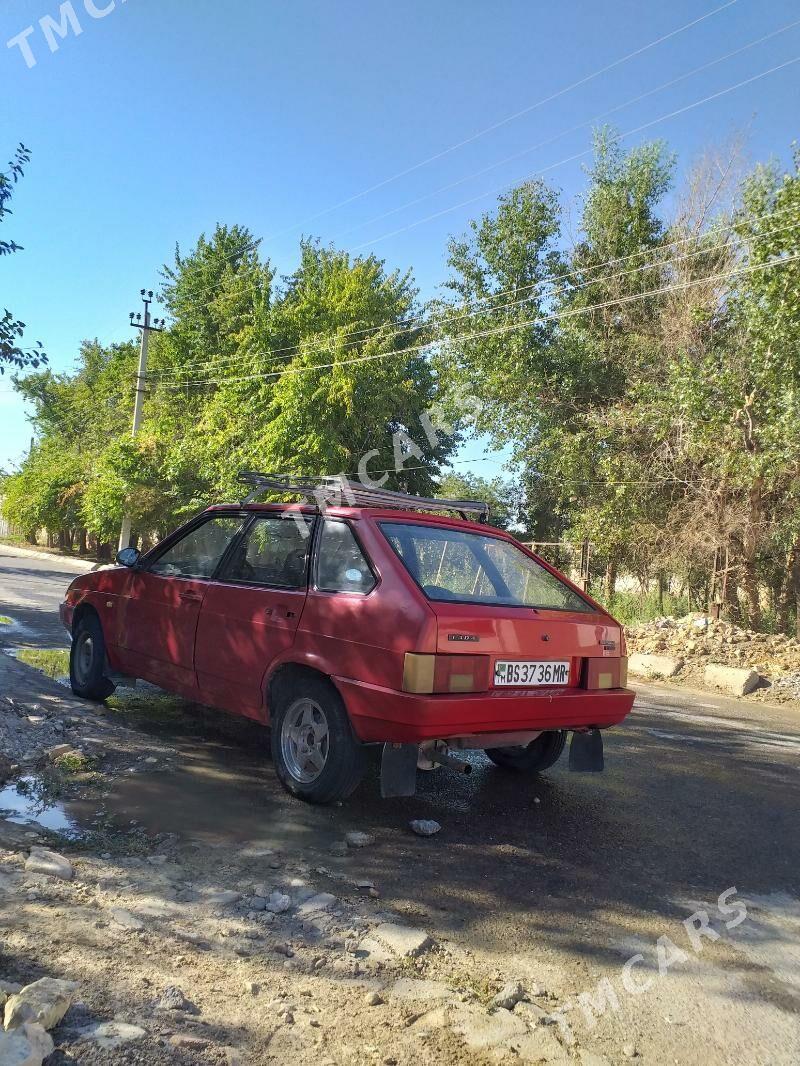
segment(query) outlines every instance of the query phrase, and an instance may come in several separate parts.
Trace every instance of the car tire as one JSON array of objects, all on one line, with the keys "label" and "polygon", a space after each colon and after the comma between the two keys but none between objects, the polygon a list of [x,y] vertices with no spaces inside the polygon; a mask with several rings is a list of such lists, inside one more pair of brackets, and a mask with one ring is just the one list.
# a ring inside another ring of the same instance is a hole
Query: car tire
[{"label": "car tire", "polygon": [[333,685],[321,678],[303,677],[286,688],[271,717],[271,747],[273,763],[280,781],[290,793],[310,803],[325,804],[343,800],[350,796],[362,780],[365,770],[365,751],[355,739],[343,701]]},{"label": "car tire", "polygon": [[564,730],[546,731],[526,746],[515,746],[484,749],[486,754],[498,767],[522,773],[537,773],[549,769],[558,761],[565,747],[568,732]]},{"label": "car tire", "polygon": [[79,620],[73,633],[70,655],[70,682],[73,693],[82,698],[98,701],[102,701],[114,692],[116,685],[105,675],[106,663],[106,647],[100,619],[93,613],[88,613]]}]

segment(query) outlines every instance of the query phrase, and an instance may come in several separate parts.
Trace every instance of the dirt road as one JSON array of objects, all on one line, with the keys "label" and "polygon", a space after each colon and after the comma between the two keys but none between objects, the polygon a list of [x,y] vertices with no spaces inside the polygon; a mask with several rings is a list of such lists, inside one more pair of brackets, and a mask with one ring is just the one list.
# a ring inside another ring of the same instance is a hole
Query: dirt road
[{"label": "dirt road", "polygon": [[[641,686],[637,705],[626,725],[606,736],[607,771],[602,775],[570,775],[564,763],[536,781],[510,777],[477,756],[470,777],[441,770],[421,777],[419,794],[412,800],[381,801],[374,774],[344,807],[312,808],[295,802],[279,788],[269,765],[264,731],[185,705],[148,709],[146,698],[96,719],[109,729],[102,747],[100,791],[74,779],[48,807],[77,835],[58,848],[75,861],[79,882],[98,894],[101,906],[123,906],[146,924],[124,938],[118,995],[134,980],[159,978],[136,970],[129,936],[144,938],[158,974],[175,951],[138,906],[133,884],[179,907],[181,894],[223,890],[249,895],[259,879],[271,889],[329,894],[337,899],[318,940],[301,932],[295,896],[284,927],[294,955],[279,958],[280,988],[296,1001],[285,974],[308,975],[320,1025],[309,1027],[313,1062],[540,1061],[683,1063],[796,1063],[800,1058],[800,709],[749,704],[656,686]],[[24,628],[4,627],[0,642],[53,645],[52,607],[60,590],[57,564],[0,557],[0,613],[19,619]],[[271,993],[230,1027],[247,1062],[282,1062],[300,1054],[299,1027],[283,1023]],[[412,958],[353,948],[360,936],[386,921],[426,933],[434,946]],[[29,971],[55,973],[61,953],[35,935],[36,920],[16,912],[12,969],[25,969],[21,948],[36,954]],[[55,700],[65,717],[75,711],[63,688],[6,659],[3,689]],[[60,1062],[162,1061],[144,1037],[100,1057],[90,1040]],[[229,1012],[230,987],[215,967],[211,985],[187,964],[204,1012]],[[491,1008],[491,997],[505,982],[521,982],[530,1001],[509,1010]],[[436,818],[442,832],[425,840],[408,831],[410,818]],[[24,841],[6,836],[8,876],[18,876]],[[102,860],[86,834],[96,828],[99,810],[110,842]],[[108,955],[73,967],[98,982],[112,963]],[[41,921],[76,900],[63,883]],[[153,882],[165,838],[172,880]],[[221,1037],[193,1057],[163,1061],[212,1062]],[[342,847],[346,832],[369,833],[366,847]],[[392,989],[405,975],[421,982],[407,998]],[[262,956],[251,950],[235,957],[237,974]],[[124,888],[106,900],[100,882],[111,877]],[[264,925],[274,962],[275,932],[283,916]],[[131,876],[132,819],[141,867]],[[15,802],[18,822],[33,814],[23,801]],[[111,950],[103,936],[82,954]],[[211,929],[223,939],[224,918],[209,919]],[[248,923],[241,900],[230,922]],[[373,993],[385,1002],[370,1008],[363,997]],[[175,973],[164,974],[160,984],[179,984]],[[153,1037],[152,1013],[140,1025]],[[101,995],[94,1013],[111,1009]],[[521,1044],[520,1017],[531,1040]],[[92,730],[75,726],[78,741]]]}]

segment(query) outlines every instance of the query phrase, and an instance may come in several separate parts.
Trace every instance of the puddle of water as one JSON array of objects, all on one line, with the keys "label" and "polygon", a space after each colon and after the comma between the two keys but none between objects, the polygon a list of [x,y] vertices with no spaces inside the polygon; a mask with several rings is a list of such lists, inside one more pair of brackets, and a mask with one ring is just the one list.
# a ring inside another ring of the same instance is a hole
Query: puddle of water
[{"label": "puddle of water", "polygon": [[61,802],[43,795],[40,781],[35,776],[24,776],[0,790],[0,817],[14,824],[42,828],[76,837],[80,832],[75,822],[70,818]]}]

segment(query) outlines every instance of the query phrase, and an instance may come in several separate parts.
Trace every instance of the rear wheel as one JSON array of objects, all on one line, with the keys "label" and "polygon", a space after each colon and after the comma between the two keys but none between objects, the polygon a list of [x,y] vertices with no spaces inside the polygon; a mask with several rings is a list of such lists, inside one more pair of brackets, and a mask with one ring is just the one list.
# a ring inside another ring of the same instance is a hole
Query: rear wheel
[{"label": "rear wheel", "polygon": [[526,746],[514,746],[485,749],[486,754],[497,766],[518,772],[537,773],[552,767],[559,759],[564,749],[568,731],[558,730],[556,731],[546,731]]},{"label": "rear wheel", "polygon": [[115,686],[105,675],[106,661],[106,648],[101,624],[97,616],[91,612],[80,619],[74,630],[70,654],[70,679],[72,690],[77,696],[88,699],[102,701],[114,692]]},{"label": "rear wheel", "polygon": [[309,802],[323,804],[347,798],[361,782],[365,768],[364,751],[355,739],[341,697],[331,684],[320,678],[307,677],[297,681],[285,691],[272,717],[271,730],[272,757],[279,779],[289,792]]}]

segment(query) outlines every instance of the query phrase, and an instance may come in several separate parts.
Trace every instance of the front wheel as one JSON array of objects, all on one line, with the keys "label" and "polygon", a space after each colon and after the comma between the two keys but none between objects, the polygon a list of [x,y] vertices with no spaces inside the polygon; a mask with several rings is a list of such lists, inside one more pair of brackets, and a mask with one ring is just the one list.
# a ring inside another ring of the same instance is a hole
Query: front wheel
[{"label": "front wheel", "polygon": [[552,767],[560,758],[566,743],[567,731],[562,730],[546,731],[526,746],[514,746],[484,749],[487,755],[498,767],[519,772],[537,773]]},{"label": "front wheel", "polygon": [[323,804],[345,799],[354,791],[363,777],[365,766],[363,750],[354,738],[347,714],[339,694],[331,684],[322,679],[304,678],[291,686],[275,709],[271,725],[271,747],[273,761],[280,781],[289,792],[311,803]]},{"label": "front wheel", "polygon": [[101,701],[113,693],[115,686],[105,675],[106,651],[102,627],[98,617],[93,614],[86,614],[78,623],[73,633],[70,655],[70,680],[73,693],[82,698]]}]

